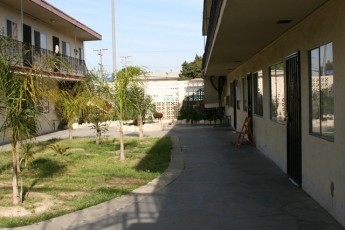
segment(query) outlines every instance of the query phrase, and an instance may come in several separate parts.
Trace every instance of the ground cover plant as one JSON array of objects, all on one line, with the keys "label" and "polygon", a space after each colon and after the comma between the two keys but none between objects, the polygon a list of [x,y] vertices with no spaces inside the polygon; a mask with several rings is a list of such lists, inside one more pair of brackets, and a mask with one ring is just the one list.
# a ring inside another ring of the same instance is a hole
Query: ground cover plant
[{"label": "ground cover plant", "polygon": [[158,138],[147,138],[141,139],[127,137],[126,142],[126,161],[119,161],[119,153],[120,145],[116,139],[105,138],[101,144],[96,144],[93,138],[53,139],[45,142],[35,143],[31,146],[24,146],[24,157],[30,152],[28,159],[23,160],[22,170],[20,174],[23,184],[23,204],[13,207],[12,200],[12,187],[11,182],[12,170],[11,163],[12,159],[10,151],[0,151],[0,227],[12,227],[23,226],[35,223],[98,204],[128,193],[136,188],[146,184],[163,173],[169,164],[172,145],[171,141],[168,137]]}]

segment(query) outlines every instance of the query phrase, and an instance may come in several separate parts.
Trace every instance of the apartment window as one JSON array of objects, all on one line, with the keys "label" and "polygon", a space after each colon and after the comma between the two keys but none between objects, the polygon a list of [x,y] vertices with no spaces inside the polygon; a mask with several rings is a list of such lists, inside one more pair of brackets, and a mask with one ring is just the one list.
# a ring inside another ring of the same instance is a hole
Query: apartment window
[{"label": "apartment window", "polygon": [[309,52],[310,87],[310,132],[325,139],[334,140],[334,97],[333,84],[334,80],[333,71],[333,51],[332,42],[314,49]]},{"label": "apartment window", "polygon": [[10,20],[7,20],[6,24],[7,30],[7,36],[13,39],[16,39],[17,41],[18,38],[17,23]]},{"label": "apartment window", "polygon": [[263,80],[262,71],[259,71],[253,74],[253,78],[254,82],[253,81],[254,87],[254,114],[261,116],[263,116]]},{"label": "apartment window", "polygon": [[46,34],[35,30],[34,33],[34,44],[37,49],[47,49],[47,41]]},{"label": "apartment window", "polygon": [[71,47],[70,43],[62,41],[62,54],[68,57],[71,57]]},{"label": "apartment window", "polygon": [[271,119],[280,123],[284,123],[285,121],[285,80],[284,63],[280,62],[269,67],[270,81],[270,117]]}]

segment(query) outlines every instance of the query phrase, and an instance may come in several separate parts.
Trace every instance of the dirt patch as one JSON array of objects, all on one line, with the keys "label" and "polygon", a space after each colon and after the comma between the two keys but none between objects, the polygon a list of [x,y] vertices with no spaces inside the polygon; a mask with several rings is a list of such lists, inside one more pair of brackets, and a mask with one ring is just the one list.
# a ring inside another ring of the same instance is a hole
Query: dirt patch
[{"label": "dirt patch", "polygon": [[144,184],[144,181],[140,179],[134,178],[124,178],[116,177],[107,181],[108,184],[113,186],[134,185],[140,185]]},{"label": "dirt patch", "polygon": [[[27,194],[25,198],[30,205],[27,208],[24,204],[24,206],[14,206],[0,207],[0,217],[13,217],[28,216],[34,214],[39,214],[44,212],[56,204],[56,201],[54,201],[53,197],[44,193],[35,192],[31,192]],[[12,196],[13,195],[9,195],[2,198],[7,200],[11,200]]]},{"label": "dirt patch", "polygon": [[83,192],[78,191],[74,192],[63,192],[58,194],[58,196],[63,197],[71,198],[81,196],[86,194],[86,192]]}]

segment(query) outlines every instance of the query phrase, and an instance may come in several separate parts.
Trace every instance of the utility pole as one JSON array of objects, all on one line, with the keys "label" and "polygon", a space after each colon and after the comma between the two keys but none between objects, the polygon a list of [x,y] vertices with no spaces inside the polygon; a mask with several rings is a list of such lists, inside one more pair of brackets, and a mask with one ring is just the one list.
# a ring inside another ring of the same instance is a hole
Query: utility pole
[{"label": "utility pole", "polygon": [[102,59],[103,53],[103,51],[105,51],[109,49],[105,49],[101,48],[103,49],[93,50],[94,51],[98,52],[98,54],[100,57],[100,62],[99,64],[100,68],[101,76],[103,79],[104,71]]},{"label": "utility pole", "polygon": [[130,56],[121,56],[122,61],[124,62],[124,66],[127,67],[129,57],[130,58],[132,57]]},{"label": "utility pole", "polygon": [[127,71],[128,59],[132,57],[130,56],[121,56],[122,61],[123,59],[125,70],[125,74],[127,77]]},{"label": "utility pole", "polygon": [[115,25],[115,0],[111,0],[112,2],[112,33],[112,47],[113,63],[113,70],[112,70],[114,75],[115,75],[117,70],[116,61],[116,42]]}]

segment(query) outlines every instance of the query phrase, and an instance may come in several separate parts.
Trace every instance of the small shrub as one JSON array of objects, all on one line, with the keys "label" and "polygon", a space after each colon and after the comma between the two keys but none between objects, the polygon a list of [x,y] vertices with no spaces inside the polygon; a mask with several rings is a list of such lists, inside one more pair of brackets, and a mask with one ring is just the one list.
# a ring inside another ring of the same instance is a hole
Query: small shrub
[{"label": "small shrub", "polygon": [[70,147],[63,147],[57,144],[51,144],[47,146],[54,151],[56,153],[63,156]]}]

